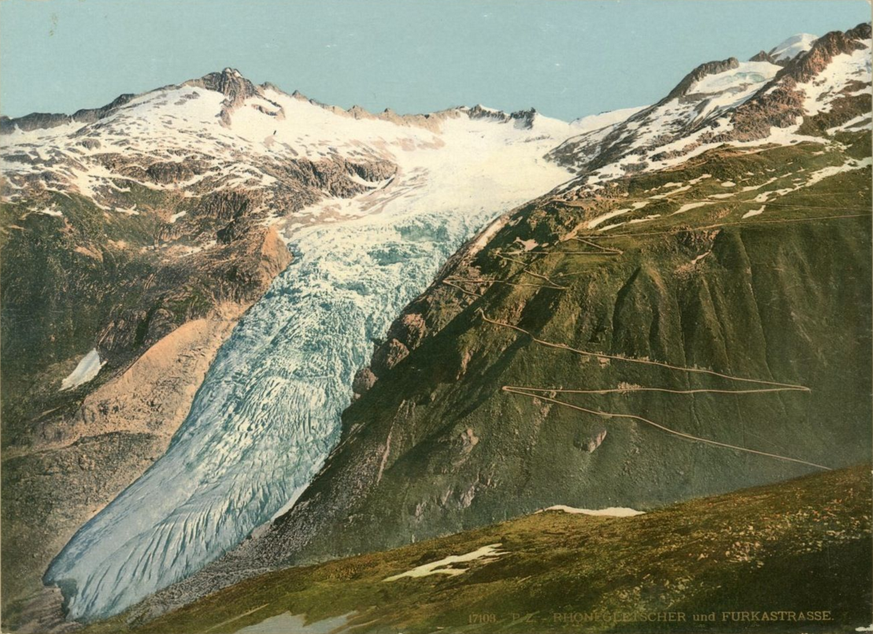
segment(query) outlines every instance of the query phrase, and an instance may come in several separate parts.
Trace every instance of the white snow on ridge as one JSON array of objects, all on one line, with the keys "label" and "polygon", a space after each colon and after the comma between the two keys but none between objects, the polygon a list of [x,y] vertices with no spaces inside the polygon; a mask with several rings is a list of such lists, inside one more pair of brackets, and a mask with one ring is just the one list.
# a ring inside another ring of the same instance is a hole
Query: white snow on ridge
[{"label": "white snow on ridge", "polygon": [[723,92],[727,90],[741,90],[748,86],[754,86],[758,89],[764,82],[771,80],[782,67],[766,62],[741,62],[738,68],[728,70],[720,73],[707,75],[687,89],[689,94],[702,93],[706,94]]},{"label": "white snow on ridge", "polygon": [[[867,39],[864,43],[866,47],[854,51],[850,54],[843,53],[833,57],[828,65],[821,74],[806,83],[798,84],[797,88],[805,92],[804,110],[809,114],[815,114],[830,111],[833,101],[843,97],[838,95],[853,81],[859,81],[869,85],[873,64],[871,57],[871,41]],[[870,88],[864,88],[862,92],[868,92]]]},{"label": "white snow on ridge", "polygon": [[[290,218],[273,218],[296,258],[276,279],[263,298],[246,313],[218,354],[184,421],[164,456],[75,535],[49,569],[46,580],[76,588],[67,598],[71,619],[112,615],[150,594],[189,575],[237,544],[250,532],[290,506],[315,475],[340,436],[340,414],[350,401],[353,374],[370,360],[373,339],[382,336],[400,309],[427,287],[447,258],[491,221],[570,178],[571,173],[541,157],[573,132],[569,124],[536,118],[532,130],[489,118],[473,119],[464,115],[448,118],[437,133],[418,127],[342,116],[295,99],[285,115],[309,117],[300,126],[297,152],[329,152],[331,147],[346,153],[378,152],[399,166],[394,179],[351,199],[326,199]],[[323,143],[310,131],[320,128],[324,134],[347,135],[355,141]],[[250,122],[245,133],[256,139],[263,131]],[[274,121],[271,135],[282,122]]]},{"label": "white snow on ridge", "polygon": [[[224,94],[198,87],[184,85],[156,90],[137,97],[94,124],[70,123],[52,128],[27,131],[18,129],[4,136],[0,168],[13,186],[6,195],[9,201],[22,194],[17,192],[19,179],[52,177],[63,190],[78,192],[108,211],[113,211],[102,192],[125,191],[130,183],[156,190],[184,190],[205,182],[209,191],[240,186],[270,189],[277,181],[269,172],[274,164],[279,171],[287,161],[298,159],[320,160],[338,157],[361,161],[384,159],[404,164],[403,155],[431,153],[452,142],[478,147],[475,142],[498,134],[508,143],[533,136],[523,120],[502,121],[498,110],[493,117],[469,117],[470,108],[460,108],[435,115],[433,129],[367,116],[359,117],[266,87],[263,97],[251,97],[232,112],[229,127],[221,124]],[[115,153],[146,165],[157,161],[181,163],[189,159],[197,159],[204,171],[183,182],[164,184],[121,174],[106,168],[98,157]],[[557,144],[578,131],[579,126],[534,113],[531,124],[541,138]],[[354,174],[350,179],[369,188],[378,188],[380,183],[369,183]],[[553,147],[537,143],[543,154]],[[28,162],[16,158],[20,154],[28,155]],[[426,155],[421,164],[430,162]]]},{"label": "white snow on ridge", "polygon": [[98,351],[93,349],[81,359],[72,373],[63,379],[60,390],[63,391],[72,389],[90,381],[96,377],[106,361],[101,362]]},{"label": "white snow on ridge", "polygon": [[772,49],[769,54],[776,61],[789,61],[795,58],[799,54],[808,51],[819,37],[806,33],[802,33],[793,36],[787,39]]},{"label": "white snow on ridge", "polygon": [[644,110],[647,106],[627,108],[582,117],[571,122],[571,126],[587,131],[593,131],[625,121],[638,112]]},{"label": "white snow on ridge", "polygon": [[[753,97],[773,80],[784,67],[766,62],[740,62],[737,68],[705,76],[690,86],[681,97],[657,104],[635,114],[632,121],[622,121],[603,129],[579,134],[562,146],[560,156],[574,162],[583,173],[594,157],[605,152],[619,150],[612,161],[586,174],[585,184],[593,192],[602,188],[606,182],[633,173],[672,168],[721,144],[733,132],[732,111]],[[786,145],[804,142],[827,143],[822,137],[797,134],[804,117],[831,110],[834,100],[870,93],[871,76],[871,40],[864,40],[860,49],[834,57],[825,69],[809,82],[792,87],[805,92],[804,116],[798,116],[795,124],[785,127],[771,127],[767,137],[749,141],[727,141],[733,146],[740,148],[758,147],[771,144]],[[780,61],[800,54],[811,46],[816,37],[803,34],[788,40],[775,49]],[[840,130],[855,130],[872,125],[870,115],[863,115],[827,131],[832,134]],[[847,89],[856,81],[862,84],[860,88]]]}]

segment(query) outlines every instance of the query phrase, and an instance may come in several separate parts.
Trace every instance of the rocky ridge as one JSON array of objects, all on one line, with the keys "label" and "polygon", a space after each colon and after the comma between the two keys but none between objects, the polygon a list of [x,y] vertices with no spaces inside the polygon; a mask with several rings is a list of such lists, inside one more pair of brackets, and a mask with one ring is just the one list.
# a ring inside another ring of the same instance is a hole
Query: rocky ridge
[{"label": "rocky ridge", "polygon": [[[765,143],[800,142],[813,136],[827,135],[827,130],[853,124],[870,110],[870,95],[864,79],[870,72],[871,24],[865,23],[844,32],[835,31],[815,40],[807,50],[798,50],[792,59],[781,59],[779,64],[758,54],[751,62],[741,63],[735,58],[703,64],[686,76],[663,100],[617,124],[570,139],[550,154],[551,159],[573,166],[580,174],[580,181],[569,189],[584,183],[596,188],[598,182],[618,175],[665,168],[726,142]],[[828,66],[832,77],[826,93],[820,94],[808,83]]]}]

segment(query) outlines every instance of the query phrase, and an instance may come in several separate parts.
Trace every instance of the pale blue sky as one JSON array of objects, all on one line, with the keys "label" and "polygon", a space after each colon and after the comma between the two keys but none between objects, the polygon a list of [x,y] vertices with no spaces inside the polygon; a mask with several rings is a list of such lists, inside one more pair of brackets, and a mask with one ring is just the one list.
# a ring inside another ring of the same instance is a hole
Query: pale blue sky
[{"label": "pale blue sky", "polygon": [[547,115],[567,119],[607,110],[647,104],[657,100],[698,63],[733,56],[744,59],[798,32],[821,34],[834,29],[845,30],[870,19],[870,5],[862,0],[169,0],[0,0],[0,112],[14,117],[34,111],[71,112],[79,108],[101,106],[123,92],[141,92],[232,66],[257,83],[269,81],[290,92],[296,89],[321,101],[346,107],[357,104],[374,111],[390,107],[400,112],[427,112],[456,105],[483,104],[511,111],[532,106]]}]

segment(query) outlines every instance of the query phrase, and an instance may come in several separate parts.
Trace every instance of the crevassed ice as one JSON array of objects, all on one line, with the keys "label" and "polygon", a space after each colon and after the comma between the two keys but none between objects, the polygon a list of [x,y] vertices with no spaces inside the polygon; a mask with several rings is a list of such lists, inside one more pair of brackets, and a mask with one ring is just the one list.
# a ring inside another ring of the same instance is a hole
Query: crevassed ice
[{"label": "crevassed ice", "polygon": [[[303,491],[338,438],[341,411],[350,403],[352,375],[370,359],[373,338],[381,336],[401,308],[425,288],[448,256],[492,218],[564,181],[570,174],[540,157],[561,140],[537,130],[523,131],[512,125],[466,121],[449,122],[458,149],[411,153],[400,156],[402,175],[384,191],[365,194],[356,211],[336,219],[336,201],[328,201],[308,211],[311,217],[325,211],[325,221],[298,229],[287,238],[296,260],[274,283],[262,299],[245,315],[219,353],[168,451],[140,478],[78,532],[50,567],[45,580],[60,585],[66,596],[70,618],[84,620],[111,615],[190,574],[234,546]],[[492,128],[504,136],[482,143]],[[552,127],[570,136],[569,125]],[[373,206],[380,195],[384,204]]]}]

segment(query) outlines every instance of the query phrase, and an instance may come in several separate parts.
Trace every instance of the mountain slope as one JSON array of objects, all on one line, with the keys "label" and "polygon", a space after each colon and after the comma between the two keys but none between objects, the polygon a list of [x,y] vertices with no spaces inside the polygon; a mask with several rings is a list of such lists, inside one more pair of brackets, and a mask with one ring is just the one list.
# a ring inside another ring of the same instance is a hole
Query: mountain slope
[{"label": "mountain slope", "polygon": [[[326,464],[290,511],[203,571],[149,600],[147,609],[162,611],[269,568],[391,547],[492,522],[554,504],[651,508],[678,500],[773,481],[869,459],[870,405],[870,259],[870,121],[820,130],[818,102],[803,106],[804,123],[814,131],[800,138],[770,122],[771,111],[748,105],[792,84],[796,76],[782,75],[722,115],[751,128],[774,130],[768,137],[710,146],[667,167],[591,180],[591,172],[493,223],[448,262],[433,285],[397,318],[355,385],[360,398],[343,414],[343,437]],[[845,89],[842,53],[823,66],[800,64],[823,54],[815,47],[785,69],[815,69],[816,95]],[[841,34],[829,34],[817,42],[849,42],[870,57],[869,26]],[[870,72],[863,76],[869,112]],[[659,129],[645,126],[639,133],[653,136]]]},{"label": "mountain slope", "polygon": [[[509,114],[479,106],[422,116],[372,115],[354,107],[347,112],[266,86],[255,86],[231,70],[124,100],[97,113],[5,122],[4,159],[11,168],[8,210],[30,223],[3,254],[16,262],[7,307],[21,306],[21,314],[43,314],[35,304],[45,295],[25,288],[30,266],[18,255],[46,237],[66,240],[42,257],[52,260],[86,250],[104,255],[84,287],[100,296],[70,294],[66,278],[43,280],[55,304],[88,315],[75,339],[78,353],[46,368],[48,354],[23,357],[17,378],[29,386],[40,375],[41,390],[24,389],[6,402],[20,414],[9,424],[19,438],[4,467],[11,487],[4,510],[13,530],[5,548],[29,581],[42,572],[42,563],[64,546],[46,578],[65,587],[71,616],[92,616],[116,610],[194,571],[291,503],[339,437],[340,411],[348,404],[354,372],[367,362],[372,343],[404,305],[424,289],[448,256],[490,219],[568,179],[570,172],[541,158],[550,149],[582,128],[525,111]],[[23,331],[49,347],[68,331],[55,332],[54,311],[47,318],[7,324],[10,342]],[[255,292],[243,257],[228,252],[228,245],[282,261],[258,274]],[[131,252],[148,265],[159,262],[165,269],[125,271],[122,284],[108,270]],[[63,223],[73,223],[72,203],[88,211],[89,222],[70,238]],[[72,509],[51,499],[59,485],[81,492]],[[116,226],[126,221],[150,223],[138,240]],[[81,276],[80,261],[57,267],[57,275]],[[38,567],[15,553],[39,551]],[[96,440],[117,446],[89,453]],[[219,335],[209,336],[209,324],[220,321]],[[33,491],[39,491],[39,505],[26,504]],[[30,525],[46,526],[38,535],[27,531]],[[216,260],[226,268],[218,271],[205,265]],[[197,350],[205,336],[212,349]],[[148,474],[133,482],[158,457]]]},{"label": "mountain slope", "polygon": [[[113,613],[221,558],[148,600],[139,613],[150,616],[243,578],[280,566],[384,548],[481,525],[553,504],[653,506],[870,459],[861,438],[869,437],[870,323],[866,312],[845,307],[870,305],[870,28],[865,25],[800,46],[792,59],[704,63],[652,108],[593,119],[608,126],[591,132],[526,111],[509,115],[477,106],[421,117],[345,112],[248,82],[230,70],[71,117],[39,116],[2,124],[15,148],[2,153],[13,174],[6,192],[14,251],[37,254],[9,278],[22,314],[40,314],[39,294],[27,295],[29,271],[73,252],[100,264],[90,278],[76,259],[73,309],[86,319],[12,321],[3,345],[19,330],[35,342],[74,341],[74,348],[17,358],[28,388],[11,401],[19,464],[4,460],[4,521],[18,527],[3,548],[29,580],[41,569],[16,556],[30,521],[56,517],[50,493],[27,509],[28,476],[46,473],[46,492],[78,467],[98,481],[85,486],[87,508],[33,538],[42,559],[164,450],[155,466],[73,536],[45,577],[64,591],[70,618],[89,619]],[[177,365],[175,384],[138,392],[133,423],[112,404],[160,342],[171,352],[153,356],[153,377],[196,347],[199,336],[213,342],[192,373]],[[89,440],[136,439],[148,450],[82,454]],[[120,269],[129,289],[108,274],[135,237],[138,268]],[[53,305],[71,302],[63,264],[42,285],[63,290]],[[178,392],[170,418],[151,410],[156,392]],[[296,257],[228,337],[230,326],[290,260],[282,241]],[[572,168],[579,177],[509,214],[518,205],[566,180]],[[430,281],[453,251],[433,286],[390,321]],[[462,243],[499,214],[505,214],[462,248]],[[220,556],[271,517],[238,549]],[[186,346],[173,337],[191,324]],[[102,486],[121,463],[122,479]],[[9,465],[19,469],[7,496]],[[165,420],[158,435],[147,424]]]},{"label": "mountain slope", "polygon": [[[360,306],[363,323],[350,321],[350,328],[381,330],[400,307],[421,291],[447,255],[492,217],[568,178],[566,170],[541,160],[542,154],[579,129],[528,111],[510,114],[474,106],[423,116],[373,115],[355,107],[348,112],[250,82],[230,68],[187,83],[117,100],[105,108],[71,115],[36,115],[2,122],[3,200],[3,481],[4,605],[33,592],[45,567],[76,531],[160,457],[187,416],[210,367],[245,355],[262,369],[253,379],[268,382],[235,389],[276,393],[275,376],[296,352],[278,350],[263,363],[252,360],[269,349],[271,338],[262,328],[304,328],[310,339],[320,336],[298,316],[304,313],[326,326],[316,311],[331,311],[316,291],[338,285],[345,306]],[[239,503],[251,507],[252,516],[225,538],[231,545],[293,497],[276,476],[276,461],[242,466],[207,449],[213,466],[202,465],[193,477],[219,478],[220,469],[236,468],[277,488],[259,494],[244,486]],[[316,465],[338,422],[338,413],[311,444],[306,460]],[[339,376],[330,385],[337,402],[347,403],[349,382]],[[359,359],[341,363],[363,365],[369,346],[366,335],[355,330]],[[230,336],[241,315],[260,299],[258,311]],[[220,439],[221,426],[200,426],[201,438]],[[300,368],[309,377],[336,371],[336,367]],[[408,257],[419,264],[402,271],[394,257]],[[374,292],[394,277],[393,293]],[[226,398],[224,379],[217,379],[217,398]],[[300,264],[274,283],[293,258]],[[214,490],[211,498],[220,506],[228,498]],[[250,378],[232,371],[230,382]],[[246,426],[234,418],[233,427],[240,433]],[[371,242],[354,242],[367,232]]]},{"label": "mountain slope", "polygon": [[[283,570],[252,579],[145,624],[136,618],[136,610],[84,631],[175,634],[189,631],[232,632],[418,632],[571,631],[604,632],[693,631],[697,632],[786,631],[846,632],[868,623],[870,612],[870,482],[868,465],[676,505],[640,516],[613,518],[549,511],[444,538],[315,566]],[[694,614],[714,615],[713,620],[695,621]]]}]

